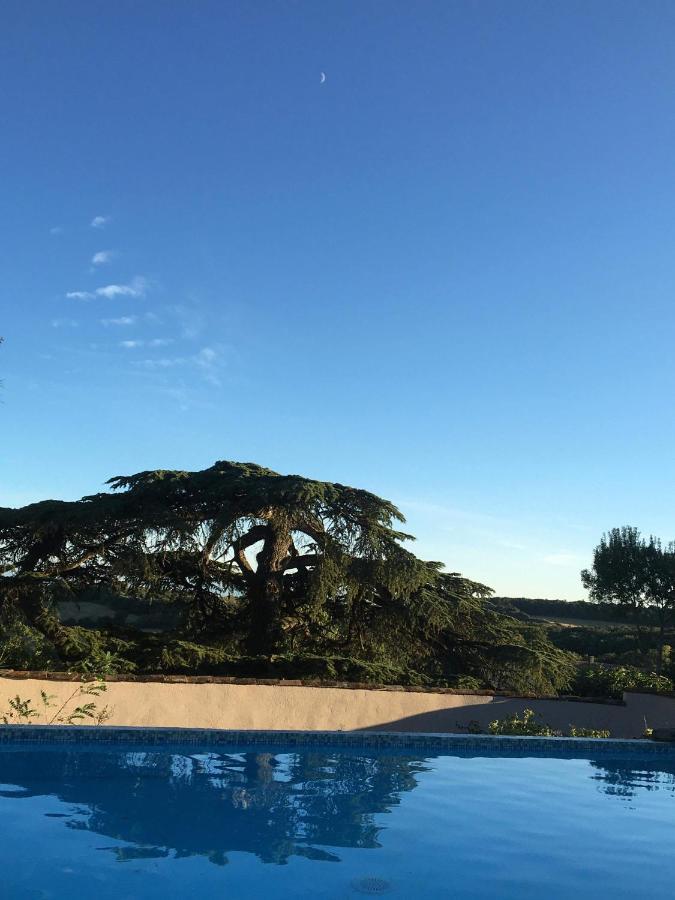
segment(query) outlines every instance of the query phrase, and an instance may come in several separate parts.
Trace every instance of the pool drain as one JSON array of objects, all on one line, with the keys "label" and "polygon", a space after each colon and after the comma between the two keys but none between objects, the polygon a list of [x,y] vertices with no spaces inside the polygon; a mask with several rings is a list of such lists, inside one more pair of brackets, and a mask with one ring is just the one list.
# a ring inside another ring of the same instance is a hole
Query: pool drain
[{"label": "pool drain", "polygon": [[390,881],[372,876],[365,876],[365,877],[353,879],[350,884],[352,889],[360,893],[372,895],[384,894],[390,890],[392,886]]}]

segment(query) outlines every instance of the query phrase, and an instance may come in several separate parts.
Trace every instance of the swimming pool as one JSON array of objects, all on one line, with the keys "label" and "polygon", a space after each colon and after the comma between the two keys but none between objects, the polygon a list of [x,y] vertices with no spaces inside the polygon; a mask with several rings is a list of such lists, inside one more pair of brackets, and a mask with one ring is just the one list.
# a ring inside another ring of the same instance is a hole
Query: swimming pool
[{"label": "swimming pool", "polygon": [[0,729],[0,894],[9,900],[196,898],[356,898],[368,895],[407,898],[671,898],[675,888],[675,748],[642,742],[495,738],[372,734],[308,735],[129,729],[10,727]]}]

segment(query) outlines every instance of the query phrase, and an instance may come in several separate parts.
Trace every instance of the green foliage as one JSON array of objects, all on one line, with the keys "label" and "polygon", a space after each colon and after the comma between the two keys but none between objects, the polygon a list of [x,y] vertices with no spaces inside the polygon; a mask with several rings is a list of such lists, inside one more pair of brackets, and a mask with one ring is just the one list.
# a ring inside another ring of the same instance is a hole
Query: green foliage
[{"label": "green foliage", "polygon": [[594,738],[609,738],[611,734],[609,730],[588,728],[577,726],[571,726],[567,735],[571,737]]},{"label": "green foliage", "polygon": [[291,679],[300,679],[308,681],[328,681],[359,682],[375,684],[431,684],[430,680],[420,675],[382,662],[361,660],[349,657],[302,654],[273,654],[269,656],[232,655],[220,647],[181,641],[174,641],[163,647],[157,663],[153,668],[172,674],[190,674]]},{"label": "green foliage", "polygon": [[470,720],[465,727],[466,732],[470,734],[483,734],[484,732],[480,724],[477,720]]},{"label": "green foliage", "polygon": [[484,682],[472,675],[458,675],[448,679],[448,686],[458,690],[473,691],[484,690],[485,686]]},{"label": "green foliage", "polygon": [[659,633],[657,667],[660,673],[662,665],[662,648],[666,640],[666,630],[675,624],[675,544],[670,544],[664,548],[659,539],[652,536],[647,540],[643,538],[637,528],[627,526],[613,529],[603,537],[595,550],[592,569],[581,571],[582,582],[589,591],[592,601],[616,604],[630,611],[637,624],[642,628],[655,618]]},{"label": "green foliage", "polygon": [[[488,727],[490,734],[498,735],[560,737],[564,735],[562,731],[554,729],[549,725],[541,721],[541,715],[537,716],[532,709],[526,708],[520,716],[516,713],[491,722]],[[567,736],[574,737],[609,738],[611,733],[607,730],[587,728],[579,726],[570,725]]]},{"label": "green foliage", "polygon": [[9,700],[9,709],[4,713],[0,717],[4,725],[13,724],[28,724],[30,720],[39,716],[39,712],[32,706],[32,701],[24,699],[17,695]]},{"label": "green foliage", "polygon": [[[47,694],[43,689],[40,693],[41,709],[34,708],[33,699],[25,699],[17,695],[9,701],[9,709],[0,715],[0,719],[4,725],[19,724],[31,724],[34,719],[45,719],[40,724],[66,724],[71,725],[87,721],[100,726],[111,717],[111,710],[106,706],[100,709],[94,700],[86,700],[87,697],[98,697],[108,689],[105,682],[98,678],[96,681],[83,680],[60,706],[56,700],[56,696]],[[85,702],[78,702],[83,698]]]},{"label": "green foliage", "polygon": [[103,650],[98,647],[94,647],[89,655],[73,666],[71,670],[100,678],[110,675],[125,673],[133,673],[137,668],[136,664],[120,655],[109,650]]},{"label": "green foliage", "polygon": [[[552,693],[565,688],[573,671],[571,656],[551,645],[543,628],[505,616],[486,605],[492,590],[457,574],[442,572],[439,563],[419,559],[404,545],[410,537],[397,528],[404,519],[393,504],[368,492],[346,486],[276,473],[251,463],[220,462],[200,472],[152,471],[110,479],[112,490],[74,502],[46,501],[15,510],[0,509],[0,599],[25,627],[37,633],[56,656],[52,665],[81,671],[202,672],[261,675],[412,684],[452,684],[463,678],[492,689]],[[63,624],[58,611],[66,602],[89,603],[99,596],[113,612],[104,628]],[[177,613],[160,620],[175,623],[161,634],[142,632],[114,613],[117,602],[127,610],[151,605]]]},{"label": "green foliage", "polygon": [[489,722],[489,734],[498,735],[535,736],[561,736],[561,732],[556,731],[546,724],[538,721],[535,712],[531,709],[524,709],[522,715],[515,714]]},{"label": "green foliage", "polygon": [[634,621],[629,609],[600,601],[595,602],[587,601],[569,601],[556,599],[509,597],[492,597],[489,604],[497,610],[517,618],[532,619],[564,620],[568,619],[589,620],[596,622],[600,620],[611,622],[628,624]]},{"label": "green foliage", "polygon": [[639,612],[637,622],[630,608],[606,604],[518,598],[496,598],[489,601],[489,605],[526,623],[534,621],[532,617],[539,616],[548,620],[541,622],[551,643],[559,649],[585,658],[593,657],[595,662],[626,666],[632,666],[647,672],[652,671],[674,677],[675,673],[670,645],[675,639],[675,631],[659,628],[659,615],[656,609],[644,607]]},{"label": "green foliage", "polygon": [[610,666],[598,664],[580,667],[572,685],[572,691],[579,696],[602,697],[621,699],[623,692],[635,689],[645,689],[659,691],[673,691],[673,681],[668,677],[651,672],[645,672],[632,666]]},{"label": "green foliage", "polygon": [[0,608],[0,669],[4,668],[8,669],[42,671],[58,667],[60,661],[54,647],[45,635],[37,629],[30,626],[17,615],[12,609],[4,609]]},{"label": "green foliage", "polygon": [[[614,626],[606,628],[591,626],[568,627],[552,625],[546,629],[550,640],[559,648],[584,656],[592,655],[600,661],[610,662],[633,659],[636,661],[643,658],[647,650],[637,648],[637,637],[635,629],[631,627],[618,627]],[[654,635],[653,643],[648,639],[643,641],[643,646],[656,650],[657,639]]]}]

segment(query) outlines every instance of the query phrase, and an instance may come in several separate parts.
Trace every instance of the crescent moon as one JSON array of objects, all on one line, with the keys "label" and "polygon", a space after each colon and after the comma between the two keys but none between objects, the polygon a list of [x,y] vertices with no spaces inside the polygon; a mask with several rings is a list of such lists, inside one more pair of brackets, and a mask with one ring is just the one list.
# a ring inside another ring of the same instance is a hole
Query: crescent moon
[{"label": "crescent moon", "polygon": [[320,77],[320,83],[323,84],[326,80],[326,74],[323,72],[321,72]]}]

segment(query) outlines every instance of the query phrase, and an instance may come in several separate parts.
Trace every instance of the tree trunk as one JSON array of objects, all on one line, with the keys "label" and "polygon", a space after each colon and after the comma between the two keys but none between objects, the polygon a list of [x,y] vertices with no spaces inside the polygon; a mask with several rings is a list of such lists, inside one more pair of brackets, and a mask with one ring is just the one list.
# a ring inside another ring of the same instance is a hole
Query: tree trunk
[{"label": "tree trunk", "polygon": [[267,532],[262,549],[257,556],[257,567],[254,577],[250,579],[249,596],[251,614],[250,619],[250,630],[247,642],[247,650],[253,655],[269,655],[281,649],[280,644],[282,633],[280,624],[283,587],[284,564],[288,557],[292,543],[290,531],[283,523],[270,523],[267,527]]}]

